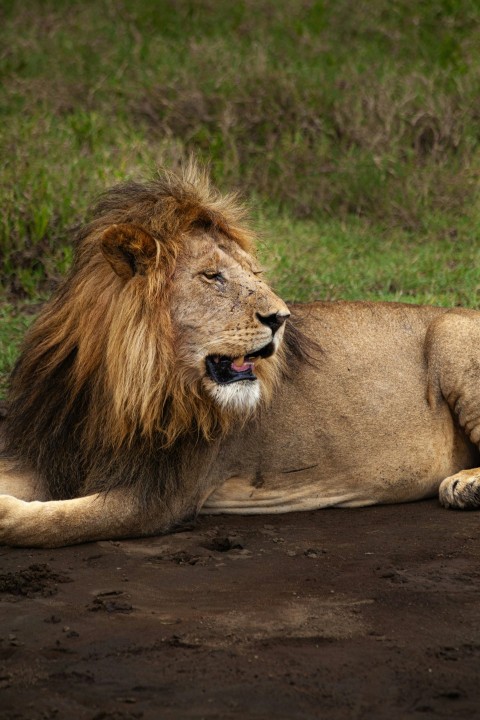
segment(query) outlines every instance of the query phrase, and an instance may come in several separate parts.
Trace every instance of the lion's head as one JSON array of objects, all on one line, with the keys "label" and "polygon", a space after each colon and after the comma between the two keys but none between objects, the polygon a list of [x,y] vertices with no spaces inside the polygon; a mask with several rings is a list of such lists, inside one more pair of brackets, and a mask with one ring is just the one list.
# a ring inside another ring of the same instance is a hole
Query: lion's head
[{"label": "lion's head", "polygon": [[[253,252],[253,237],[243,222],[243,210],[233,196],[221,196],[211,188],[206,175],[190,165],[181,177],[168,172],[147,185],[129,184],[117,187],[103,196],[90,223],[79,232],[73,269],[29,332],[11,384],[11,436],[26,438],[23,455],[32,455],[28,449],[27,417],[31,437],[58,437],[59,442],[75,445],[88,474],[88,448],[107,447],[118,447],[132,442],[135,437],[155,438],[165,448],[186,431],[201,432],[207,439],[250,416],[262,401],[268,401],[281,370],[283,353],[281,345],[288,309],[263,280]],[[45,443],[35,451],[41,456]]]},{"label": "lion's head", "polygon": [[100,251],[118,278],[119,291],[106,334],[106,373],[115,408],[116,422],[140,423],[143,431],[160,430],[170,440],[190,425],[193,418],[208,437],[217,426],[227,427],[230,421],[248,417],[262,400],[268,400],[278,373],[278,350],[288,309],[261,278],[261,271],[251,250],[251,237],[233,222],[239,211],[232,199],[213,199],[208,186],[200,182],[196,180],[169,186],[168,204],[175,198],[174,218],[179,227],[170,230],[159,208],[149,222],[113,224],[103,231],[99,240]]}]

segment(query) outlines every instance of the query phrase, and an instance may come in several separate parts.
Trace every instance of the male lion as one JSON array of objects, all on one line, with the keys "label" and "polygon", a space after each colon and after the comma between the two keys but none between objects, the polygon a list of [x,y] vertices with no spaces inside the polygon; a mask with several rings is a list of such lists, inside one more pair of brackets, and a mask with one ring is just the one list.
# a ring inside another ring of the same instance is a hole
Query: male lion
[{"label": "male lion", "polygon": [[86,541],[165,533],[196,513],[276,513],[333,506],[349,507],[416,500],[438,492],[445,507],[470,508],[480,506],[480,389],[480,312],[396,304],[354,302],[293,304],[290,311],[265,283],[252,251],[253,237],[243,224],[241,210],[234,198],[215,193],[202,173],[189,166],[180,178],[170,173],[147,185],[126,184],[104,195],[91,222],[78,235],[74,264],[68,277],[27,334],[19,360],[12,376],[0,481],[0,541],[11,545],[50,547]]}]

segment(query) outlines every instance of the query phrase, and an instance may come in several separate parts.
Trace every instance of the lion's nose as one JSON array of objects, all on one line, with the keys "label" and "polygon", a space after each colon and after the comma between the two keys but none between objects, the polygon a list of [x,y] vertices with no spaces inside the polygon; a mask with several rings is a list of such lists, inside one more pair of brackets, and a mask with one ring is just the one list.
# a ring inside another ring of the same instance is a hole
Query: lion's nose
[{"label": "lion's nose", "polygon": [[261,323],[265,325],[270,328],[273,335],[282,326],[290,315],[289,311],[285,312],[279,312],[267,315],[262,315],[257,312],[257,316]]}]

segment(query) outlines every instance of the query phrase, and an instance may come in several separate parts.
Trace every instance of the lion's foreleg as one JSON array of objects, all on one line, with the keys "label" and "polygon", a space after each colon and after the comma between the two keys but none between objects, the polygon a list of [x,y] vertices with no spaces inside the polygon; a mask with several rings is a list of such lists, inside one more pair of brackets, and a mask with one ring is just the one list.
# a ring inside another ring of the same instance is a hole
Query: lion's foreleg
[{"label": "lion's foreleg", "polygon": [[[480,394],[479,390],[480,372],[480,324],[477,313],[473,314],[468,311],[454,311],[446,314],[430,328],[427,346],[428,352],[431,399],[440,393],[442,398],[447,402],[454,417],[473,445],[480,449]],[[473,509],[480,508],[480,468],[476,467],[470,469],[463,469],[443,480],[439,489],[440,502],[446,507],[460,509]]]},{"label": "lion's foreleg", "polygon": [[68,500],[42,502],[38,501],[28,502],[6,495],[0,496],[0,543],[15,546],[38,547],[56,547],[89,541],[140,536],[166,531],[172,524],[172,518],[168,521],[159,509],[158,513],[147,512],[142,504],[126,491],[117,490]]}]

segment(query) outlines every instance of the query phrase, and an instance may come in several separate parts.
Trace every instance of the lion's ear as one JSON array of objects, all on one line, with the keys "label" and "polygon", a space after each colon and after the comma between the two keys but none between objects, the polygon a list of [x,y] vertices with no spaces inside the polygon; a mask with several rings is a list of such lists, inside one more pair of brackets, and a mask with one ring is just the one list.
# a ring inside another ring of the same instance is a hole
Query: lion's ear
[{"label": "lion's ear", "polygon": [[136,274],[145,275],[148,269],[155,261],[157,254],[157,244],[153,237],[141,227],[131,224],[115,224],[106,229],[103,233],[101,239],[101,247],[103,254],[117,275],[127,280]]}]

